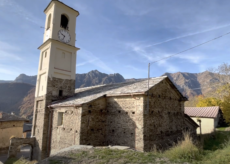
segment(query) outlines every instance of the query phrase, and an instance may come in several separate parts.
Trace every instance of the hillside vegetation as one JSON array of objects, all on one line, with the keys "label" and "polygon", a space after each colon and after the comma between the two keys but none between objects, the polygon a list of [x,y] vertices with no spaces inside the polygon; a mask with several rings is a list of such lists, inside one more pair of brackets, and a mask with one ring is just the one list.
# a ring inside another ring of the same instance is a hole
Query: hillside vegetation
[{"label": "hillside vegetation", "polygon": [[[182,72],[172,73],[165,73],[173,82],[185,97],[186,95],[189,99],[189,102],[185,102],[185,106],[195,106],[199,101],[195,98],[199,95],[205,96],[207,95],[211,95],[216,92],[217,87],[228,80],[228,76],[221,75],[218,73],[205,71],[201,73],[186,73]],[[20,74],[13,82],[9,82],[5,81],[2,85],[10,85],[15,91],[9,89],[8,91],[4,90],[8,87],[0,87],[0,92],[5,94],[0,94],[0,110],[2,110],[9,113],[13,111],[23,116],[31,116],[33,111],[34,100],[35,90],[31,85],[35,85],[37,76],[28,76],[24,74]],[[84,74],[76,74],[75,88],[78,88],[92,86],[96,85],[118,83],[128,81],[136,81],[139,79],[124,79],[124,77],[118,73],[114,74],[108,74],[102,73],[96,70],[94,70]],[[20,88],[20,83],[24,83],[31,84],[29,88],[23,90],[26,92],[20,92],[20,94],[14,94],[14,92],[18,92],[24,88]],[[18,100],[11,101],[10,98]]]},{"label": "hillside vegetation", "polygon": [[11,113],[9,112],[14,112],[17,114],[21,113],[20,112],[20,107],[23,101],[24,96],[28,94],[28,93],[34,86],[29,84],[23,83],[0,83],[0,94],[1,92],[0,101],[0,111],[6,112]]}]

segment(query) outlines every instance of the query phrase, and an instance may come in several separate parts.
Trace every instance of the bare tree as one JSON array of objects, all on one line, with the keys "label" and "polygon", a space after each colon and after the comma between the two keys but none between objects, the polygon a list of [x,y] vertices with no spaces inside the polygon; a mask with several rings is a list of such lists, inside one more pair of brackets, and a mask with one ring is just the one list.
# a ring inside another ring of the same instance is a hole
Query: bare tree
[{"label": "bare tree", "polygon": [[209,68],[207,71],[214,73],[218,75],[218,81],[216,86],[215,84],[216,92],[215,97],[217,97],[223,99],[224,96],[228,94],[229,94],[230,90],[230,65],[228,63],[224,63],[220,65],[216,68]]}]

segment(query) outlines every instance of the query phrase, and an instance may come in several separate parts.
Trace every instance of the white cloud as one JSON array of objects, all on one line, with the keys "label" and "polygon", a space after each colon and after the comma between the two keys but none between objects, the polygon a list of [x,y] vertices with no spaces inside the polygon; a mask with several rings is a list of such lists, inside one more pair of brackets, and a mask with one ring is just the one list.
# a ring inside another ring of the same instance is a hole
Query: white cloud
[{"label": "white cloud", "polygon": [[1,61],[6,60],[13,60],[22,61],[23,59],[17,55],[16,55],[20,49],[18,47],[14,46],[11,45],[5,42],[0,41],[0,55]]},{"label": "white cloud", "polygon": [[0,73],[11,75],[18,75],[18,73],[14,71],[8,69],[0,68]]},{"label": "white cloud", "polygon": [[[180,68],[177,66],[173,65],[173,64],[166,61],[166,60],[162,60],[156,63],[159,67],[163,68],[161,67],[163,67],[165,71],[165,72],[169,72],[172,73],[180,71]],[[153,65],[150,66],[153,67]]]},{"label": "white cloud", "polygon": [[184,59],[189,61],[187,62],[189,62],[193,63],[198,64],[207,58],[203,55],[201,54],[183,54],[181,55],[175,56],[175,58]]},{"label": "white cloud", "polygon": [[13,45],[6,42],[0,41],[0,50],[9,50],[13,51],[11,50],[16,51],[21,50],[17,47],[15,46],[11,46]]},{"label": "white cloud", "polygon": [[[83,55],[81,57],[85,59],[85,60],[89,62],[90,62],[90,60],[92,64],[104,70],[109,72],[110,73],[114,73],[116,72],[112,69],[104,62],[94,55],[89,51],[83,48],[81,48],[81,52],[79,52]],[[91,61],[96,61],[94,62]]]},{"label": "white cloud", "polygon": [[146,66],[146,71],[145,69],[141,69],[130,65],[128,65],[124,67],[129,68],[135,71],[140,72],[147,72],[148,71]]},{"label": "white cloud", "polygon": [[79,63],[76,65],[78,67],[86,65],[90,63],[92,63],[98,60],[96,59],[92,59],[94,60],[91,60]]},{"label": "white cloud", "polygon": [[75,8],[80,11],[80,14],[87,15],[92,15],[92,13],[93,13],[91,8],[88,6],[82,3],[80,3],[79,1],[77,2],[74,4],[73,3],[74,7]]},{"label": "white cloud", "polygon": [[125,43],[126,48],[127,48],[139,55],[148,60],[144,61],[146,62],[150,62],[154,61],[155,58],[154,58],[152,53],[147,53],[144,47],[140,45],[137,44],[139,43],[135,43],[135,42],[133,43]]},{"label": "white cloud", "polygon": [[134,16],[142,16],[146,15],[152,11],[153,10],[151,5],[149,6],[143,3],[141,3],[138,1],[132,2],[134,1],[125,1],[121,0],[123,1],[116,1],[116,4],[115,4],[118,9],[122,11],[125,15]]},{"label": "white cloud", "polygon": [[163,44],[169,42],[180,39],[187,37],[196,35],[208,32],[219,29],[224,28],[230,26],[230,24],[226,24],[226,25],[219,26],[212,28],[204,30],[202,30],[200,31],[187,34],[172,38],[168,39],[164,41],[159,42],[151,44],[144,46],[147,47],[145,48],[150,47]]},{"label": "white cloud", "polygon": [[[40,26],[42,22],[42,21],[38,19],[39,18],[35,16],[23,7],[16,2],[12,0],[0,0],[0,11],[2,7],[3,8],[7,9],[5,11],[16,14],[18,16],[22,17],[26,20]],[[12,21],[12,19],[7,19],[8,21]],[[7,15],[7,13],[4,14]]]},{"label": "white cloud", "polygon": [[1,61],[6,60],[13,60],[22,61],[24,60],[20,57],[14,54],[6,52],[7,51],[1,51],[0,49],[0,55]]}]

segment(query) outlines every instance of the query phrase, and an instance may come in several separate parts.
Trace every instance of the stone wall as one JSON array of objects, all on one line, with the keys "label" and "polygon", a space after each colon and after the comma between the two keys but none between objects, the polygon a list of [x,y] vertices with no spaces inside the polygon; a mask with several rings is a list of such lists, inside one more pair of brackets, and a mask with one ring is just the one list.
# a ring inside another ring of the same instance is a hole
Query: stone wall
[{"label": "stone wall", "polygon": [[0,122],[0,150],[6,150],[6,149],[8,150],[10,143],[10,138],[11,136],[18,137],[22,137],[23,133],[23,127],[24,121],[7,121],[3,122]]},{"label": "stone wall", "polygon": [[108,145],[119,145],[128,146],[132,148],[134,148],[138,150],[143,151],[143,96],[123,96],[119,97],[108,97],[107,100],[107,138]]},{"label": "stone wall", "polygon": [[51,102],[47,101],[46,96],[44,96],[42,97],[35,98],[34,114],[33,119],[32,136],[34,136],[36,137],[36,141],[34,146],[33,155],[34,159],[39,160],[43,159],[47,157],[48,157],[47,145],[48,137],[49,117],[49,112],[50,110],[45,107]]},{"label": "stone wall", "polygon": [[[43,96],[37,97],[35,97],[34,113],[33,118],[32,136],[36,136],[36,141],[34,149],[34,156],[33,154],[34,159],[39,160],[43,159],[49,156],[50,149],[49,151],[50,138],[51,134],[50,135],[51,115],[51,109],[47,108],[52,102],[53,101],[62,99],[69,96],[73,96],[75,88],[75,80],[62,79],[58,78],[52,78],[48,77],[47,88],[47,94]],[[59,97],[59,90],[63,90],[63,96]]]},{"label": "stone wall", "polygon": [[[10,141],[10,145],[8,153],[8,157],[16,157],[18,148],[19,148],[19,146],[26,144],[30,145],[32,149],[31,149],[33,152],[33,148],[35,144],[35,138],[12,138]],[[33,154],[31,151],[31,155]],[[33,158],[32,156],[31,158]]]},{"label": "stone wall", "polygon": [[[169,84],[169,83],[166,79],[158,84],[154,88],[149,90],[149,97],[145,96],[145,101],[144,130],[144,150],[149,151],[153,149],[155,145],[159,148],[166,148],[172,144],[172,142],[176,142],[180,138],[182,137],[182,132],[184,125],[184,108],[183,106],[184,102],[180,101],[181,97]],[[149,98],[149,111],[147,103]]]},{"label": "stone wall", "polygon": [[66,79],[54,78],[56,77],[50,78],[49,76],[48,80],[47,91],[47,95],[50,99],[54,100],[58,100],[62,98],[62,97],[59,97],[59,90],[62,90],[63,92],[63,97],[69,96],[73,96],[75,92],[75,80],[71,79]]},{"label": "stone wall", "polygon": [[83,105],[82,110],[81,126],[80,137],[80,143],[81,145],[85,145],[102,146],[107,145],[106,136],[106,117],[108,110],[107,112],[106,105],[106,98],[103,97],[89,103]]},{"label": "stone wall", "polygon": [[[59,108],[53,109],[52,127],[51,146],[51,154],[53,154],[57,152],[58,150],[74,145],[79,145],[80,143],[80,132],[81,118],[81,114],[82,108],[80,107],[69,107],[67,108]],[[62,125],[58,125],[59,120],[57,120],[61,118],[58,117],[59,113],[63,113],[63,121]]]}]

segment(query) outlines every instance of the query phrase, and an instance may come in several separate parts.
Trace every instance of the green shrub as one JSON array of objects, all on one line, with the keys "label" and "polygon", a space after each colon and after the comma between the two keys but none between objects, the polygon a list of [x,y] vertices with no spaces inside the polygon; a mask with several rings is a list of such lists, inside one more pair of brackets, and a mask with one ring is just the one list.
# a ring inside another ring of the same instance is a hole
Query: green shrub
[{"label": "green shrub", "polygon": [[201,159],[201,151],[193,142],[192,137],[188,134],[190,133],[184,133],[184,139],[181,141],[180,141],[171,148],[170,149],[165,151],[164,154],[167,157],[172,160],[177,160],[179,159],[192,161],[190,160],[197,160]]}]

